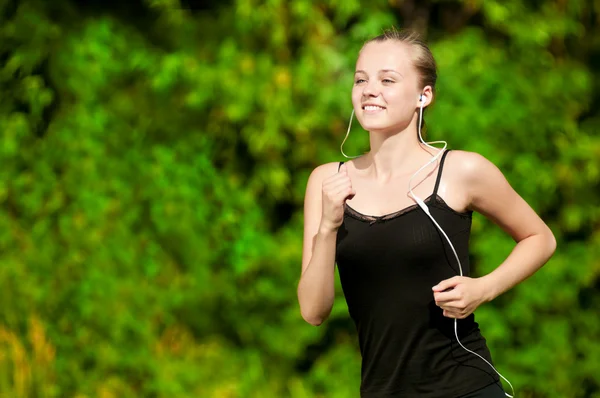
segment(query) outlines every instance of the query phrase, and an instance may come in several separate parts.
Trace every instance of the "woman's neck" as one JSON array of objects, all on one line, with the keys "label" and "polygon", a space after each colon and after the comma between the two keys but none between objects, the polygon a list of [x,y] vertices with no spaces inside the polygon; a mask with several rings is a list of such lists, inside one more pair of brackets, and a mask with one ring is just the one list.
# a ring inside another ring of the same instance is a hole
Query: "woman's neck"
[{"label": "woman's neck", "polygon": [[413,173],[433,154],[431,150],[423,146],[419,141],[416,128],[415,123],[411,123],[405,130],[392,134],[381,132],[370,132],[370,150],[362,159],[361,166],[356,165],[370,174],[377,180],[384,183],[396,177],[404,176],[408,174]]}]

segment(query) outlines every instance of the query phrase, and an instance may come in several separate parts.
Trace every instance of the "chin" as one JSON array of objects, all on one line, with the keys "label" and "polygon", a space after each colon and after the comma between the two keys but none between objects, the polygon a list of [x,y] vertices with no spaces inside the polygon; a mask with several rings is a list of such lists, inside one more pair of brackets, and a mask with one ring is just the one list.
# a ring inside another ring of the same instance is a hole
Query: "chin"
[{"label": "chin", "polygon": [[411,121],[394,120],[390,120],[389,118],[383,118],[379,119],[367,117],[363,117],[359,121],[364,130],[371,132],[380,133],[385,133],[402,131],[408,127]]},{"label": "chin", "polygon": [[360,123],[363,128],[363,129],[370,132],[373,131],[373,132],[384,131],[390,130],[394,126],[392,124],[383,122],[378,122],[368,121],[370,122]]}]

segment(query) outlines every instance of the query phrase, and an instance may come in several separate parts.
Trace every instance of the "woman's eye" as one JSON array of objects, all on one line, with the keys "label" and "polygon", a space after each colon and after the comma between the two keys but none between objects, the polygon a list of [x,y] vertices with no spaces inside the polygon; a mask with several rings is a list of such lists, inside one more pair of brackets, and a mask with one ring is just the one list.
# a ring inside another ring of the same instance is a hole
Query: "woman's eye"
[{"label": "woman's eye", "polygon": [[357,79],[355,82],[355,84],[360,84],[366,81],[367,80],[361,79]]},{"label": "woman's eye", "polygon": [[389,79],[383,79],[383,82],[386,83],[394,83],[394,81]]}]

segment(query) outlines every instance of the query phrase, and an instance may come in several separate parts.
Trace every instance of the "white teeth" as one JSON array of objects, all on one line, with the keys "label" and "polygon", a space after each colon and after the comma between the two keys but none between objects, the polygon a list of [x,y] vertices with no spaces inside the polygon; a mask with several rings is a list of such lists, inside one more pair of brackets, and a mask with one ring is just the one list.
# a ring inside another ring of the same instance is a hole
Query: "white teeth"
[{"label": "white teeth", "polygon": [[368,111],[373,111],[385,109],[385,108],[377,106],[369,105],[368,105],[363,108]]}]

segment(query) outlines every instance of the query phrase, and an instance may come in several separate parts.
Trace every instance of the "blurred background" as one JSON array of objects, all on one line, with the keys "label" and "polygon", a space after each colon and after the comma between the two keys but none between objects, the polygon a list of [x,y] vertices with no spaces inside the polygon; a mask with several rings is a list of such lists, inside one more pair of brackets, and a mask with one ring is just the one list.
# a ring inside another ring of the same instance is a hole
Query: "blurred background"
[{"label": "blurred background", "polygon": [[[559,241],[556,255],[534,277],[475,312],[499,370],[514,383],[518,397],[600,397],[600,1],[596,0],[292,0],[179,1],[175,0],[0,0],[0,397],[223,397],[357,398],[361,369],[356,334],[339,287],[331,319],[318,328],[308,325],[300,315],[295,293],[301,265],[303,196],[309,172],[320,163],[343,160],[339,151],[350,114],[354,64],[362,42],[390,27],[413,28],[425,35],[440,66],[436,102],[427,113],[428,139],[447,139],[451,148],[477,151],[499,166],[513,186],[549,224]],[[490,272],[506,257],[515,243],[497,227],[475,214],[471,244],[475,276]],[[356,122],[344,152],[357,155],[367,150],[368,136]]]}]

